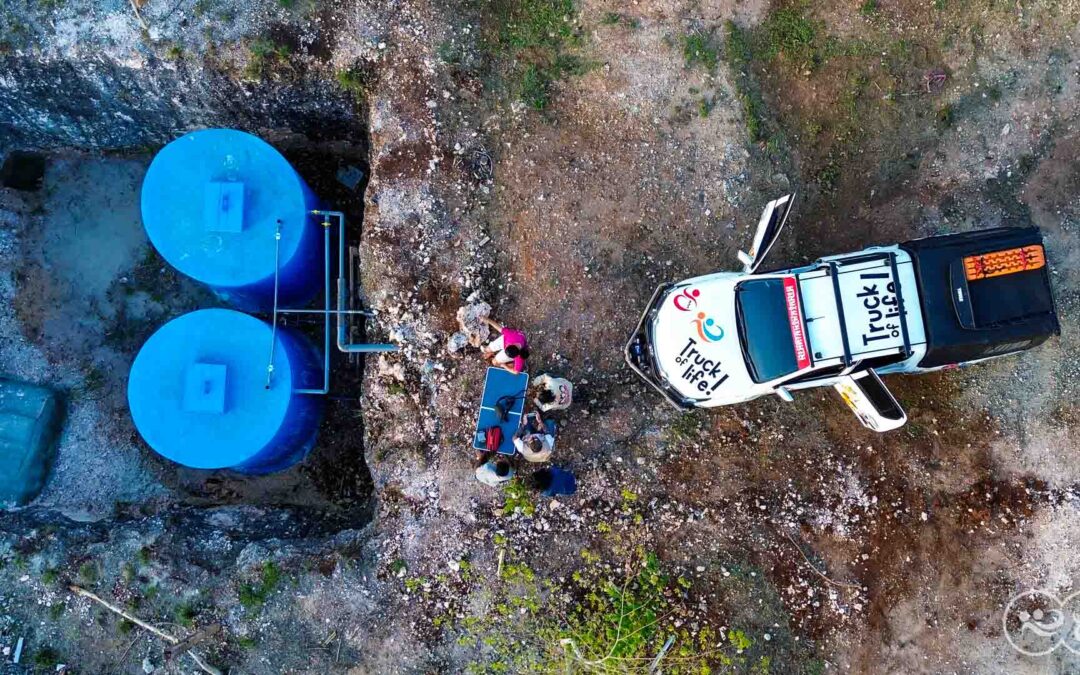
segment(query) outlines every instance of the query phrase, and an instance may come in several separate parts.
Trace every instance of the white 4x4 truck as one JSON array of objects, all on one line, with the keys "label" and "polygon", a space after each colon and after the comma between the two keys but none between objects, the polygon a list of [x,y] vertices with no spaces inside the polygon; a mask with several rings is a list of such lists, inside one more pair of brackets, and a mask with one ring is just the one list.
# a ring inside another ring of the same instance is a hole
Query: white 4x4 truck
[{"label": "white 4x4 truck", "polygon": [[793,202],[790,195],[769,203],[761,217],[750,254],[739,252],[743,272],[720,272],[658,287],[624,351],[629,365],[677,408],[712,407],[742,402],[772,393],[790,402],[793,390],[832,385],[866,427],[881,432],[903,426],[907,416],[877,374],[926,372],[973,363],[1035,347],[1060,332],[1047,271],[1041,235],[1037,228],[1001,228],[932,237],[824,258],[806,266],[772,272],[757,271],[785,224]]}]

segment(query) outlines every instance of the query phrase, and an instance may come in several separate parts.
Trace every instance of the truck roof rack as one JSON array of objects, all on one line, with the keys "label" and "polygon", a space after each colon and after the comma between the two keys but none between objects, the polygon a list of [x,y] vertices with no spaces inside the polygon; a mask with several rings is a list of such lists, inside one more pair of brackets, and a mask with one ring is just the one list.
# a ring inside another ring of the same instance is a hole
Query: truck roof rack
[{"label": "truck roof rack", "polygon": [[900,324],[905,358],[911,355],[911,346],[909,332],[907,322],[907,311],[905,307],[900,276],[897,269],[896,256],[895,252],[889,252],[889,262],[894,279],[895,289],[900,318]]},{"label": "truck roof rack", "polygon": [[843,351],[843,360],[845,366],[849,366],[853,363],[849,342],[847,335],[847,328],[839,283],[839,276],[838,267],[835,261],[829,261],[828,265],[837,308],[837,314],[840,327],[840,334],[842,339]]},{"label": "truck roof rack", "polygon": [[[906,359],[912,352],[908,322],[908,311],[904,302],[901,278],[897,266],[896,253],[892,251],[880,251],[838,260],[825,260],[832,283],[843,349],[843,360],[845,365],[849,366],[856,362],[848,336],[848,318],[845,314],[844,299],[840,281],[841,267],[874,262],[882,262],[887,263],[897,302],[900,334],[902,341],[902,353]],[[899,344],[892,349],[901,349]]]}]

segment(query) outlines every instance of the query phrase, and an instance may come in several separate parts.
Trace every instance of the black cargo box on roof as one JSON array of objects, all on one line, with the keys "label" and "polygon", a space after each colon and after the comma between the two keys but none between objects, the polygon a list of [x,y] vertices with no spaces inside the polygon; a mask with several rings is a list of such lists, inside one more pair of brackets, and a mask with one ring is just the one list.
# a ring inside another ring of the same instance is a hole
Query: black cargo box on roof
[{"label": "black cargo box on roof", "polygon": [[927,353],[918,365],[927,368],[990,357],[1036,346],[1061,331],[1054,306],[1047,267],[967,282],[963,269],[963,257],[1042,244],[1041,232],[1036,228],[1003,227],[994,229],[930,237],[899,244],[912,256],[920,288],[921,304],[927,339]]}]

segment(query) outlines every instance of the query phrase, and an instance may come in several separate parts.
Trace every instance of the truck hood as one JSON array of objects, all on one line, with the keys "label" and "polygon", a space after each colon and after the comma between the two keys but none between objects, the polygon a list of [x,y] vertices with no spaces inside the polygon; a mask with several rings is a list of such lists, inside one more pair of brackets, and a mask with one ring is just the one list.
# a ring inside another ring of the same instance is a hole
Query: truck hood
[{"label": "truck hood", "polygon": [[651,339],[655,361],[661,375],[678,393],[699,403],[722,403],[746,400],[755,386],[747,370],[739,341],[735,307],[735,285],[746,276],[736,273],[721,273],[682,282],[672,287],[660,301],[652,325]]}]

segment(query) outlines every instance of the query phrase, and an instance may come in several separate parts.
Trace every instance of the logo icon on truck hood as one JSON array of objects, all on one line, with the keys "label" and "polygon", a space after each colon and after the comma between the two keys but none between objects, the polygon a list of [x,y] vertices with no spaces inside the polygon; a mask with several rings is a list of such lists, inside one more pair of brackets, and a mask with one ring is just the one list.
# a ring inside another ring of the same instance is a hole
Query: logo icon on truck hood
[{"label": "logo icon on truck hood", "polygon": [[704,342],[716,342],[723,338],[725,333],[722,327],[717,326],[713,318],[709,317],[703,312],[699,312],[696,319],[691,321],[695,326],[698,334]]},{"label": "logo icon on truck hood", "polygon": [[700,293],[700,289],[683,289],[681,293],[673,297],[673,304],[679,311],[690,311],[697,306]]},{"label": "logo icon on truck hood", "polygon": [[[695,326],[698,336],[705,342],[711,343],[719,341],[724,335],[724,328],[717,326],[713,318],[707,316],[704,311],[698,311],[696,317],[690,321]],[[701,293],[700,289],[694,289],[686,288],[672,298],[672,303],[678,311],[688,312],[697,306]]]}]

